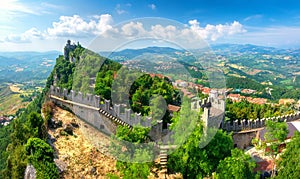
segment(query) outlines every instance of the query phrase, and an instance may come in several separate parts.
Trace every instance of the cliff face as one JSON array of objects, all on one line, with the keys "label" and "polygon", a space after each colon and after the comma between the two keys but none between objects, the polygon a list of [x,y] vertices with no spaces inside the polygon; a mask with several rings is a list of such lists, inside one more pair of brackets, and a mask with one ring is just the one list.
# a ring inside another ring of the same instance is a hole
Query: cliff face
[{"label": "cliff face", "polygon": [[[106,149],[106,146],[109,145],[109,139],[105,136],[97,131],[87,124],[82,122],[74,115],[67,111],[63,110],[59,107],[55,107],[53,116],[52,121],[54,121],[61,124],[60,127],[53,129],[49,129],[50,139],[55,150],[55,162],[59,169],[61,178],[103,178],[109,174],[114,174],[119,175],[115,167],[116,165],[116,160],[104,154]],[[99,144],[96,148],[91,140],[95,140],[96,138]]]}]

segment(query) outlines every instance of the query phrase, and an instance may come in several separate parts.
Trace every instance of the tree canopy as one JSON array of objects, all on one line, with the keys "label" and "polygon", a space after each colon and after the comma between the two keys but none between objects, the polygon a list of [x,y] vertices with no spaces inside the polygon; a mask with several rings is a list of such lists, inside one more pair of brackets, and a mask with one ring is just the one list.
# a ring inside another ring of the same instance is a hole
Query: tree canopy
[{"label": "tree canopy", "polygon": [[242,179],[240,178],[246,179],[250,179],[254,178],[255,174],[254,176],[253,170],[256,165],[254,160],[250,157],[250,155],[244,153],[244,151],[237,149],[232,149],[231,152],[231,156],[227,157],[223,160],[221,160],[217,168],[217,178],[224,179]]},{"label": "tree canopy", "polygon": [[278,161],[278,168],[277,166],[278,172],[278,176],[275,178],[284,179],[292,179],[296,178],[300,176],[300,160],[299,162],[300,156],[300,134],[298,133],[295,134],[295,135],[287,145],[285,150]]},{"label": "tree canopy", "polygon": [[259,119],[277,116],[293,113],[293,111],[290,105],[283,105],[279,106],[268,104],[263,104],[263,105],[251,103],[245,100],[243,100],[239,102],[234,102],[227,98],[226,103],[226,114],[225,112],[226,117],[232,120],[254,119],[260,118]]},{"label": "tree canopy", "polygon": [[118,126],[116,137],[113,141],[111,145],[111,149],[112,155],[117,155],[118,160],[116,166],[120,172],[123,178],[127,179],[136,178],[146,178],[150,173],[151,166],[153,165],[153,152],[151,146],[150,148],[145,145],[138,145],[147,142],[147,135],[149,131],[149,128],[145,128],[141,126],[136,126],[131,130],[127,127],[122,126]]},{"label": "tree canopy", "polygon": [[[284,142],[287,137],[289,130],[288,132],[288,127],[286,123],[284,122],[279,122],[267,121],[266,126],[266,132],[264,136],[265,138],[266,145],[264,145],[266,152],[267,155],[270,155],[273,160],[273,164],[277,163],[276,162],[277,155],[279,154],[280,150],[280,145]],[[273,165],[273,170],[272,174],[274,177],[275,173],[275,165]]]}]

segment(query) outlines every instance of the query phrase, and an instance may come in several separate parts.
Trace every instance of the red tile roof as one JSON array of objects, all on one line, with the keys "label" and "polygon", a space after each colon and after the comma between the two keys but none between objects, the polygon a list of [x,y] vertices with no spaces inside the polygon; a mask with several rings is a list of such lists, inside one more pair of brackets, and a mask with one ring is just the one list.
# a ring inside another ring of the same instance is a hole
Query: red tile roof
[{"label": "red tile roof", "polygon": [[168,106],[168,110],[171,112],[176,112],[180,111],[180,108],[182,107],[178,106],[177,106],[169,104]]},{"label": "red tile roof", "polygon": [[253,170],[256,171],[268,171],[272,170],[272,163],[274,163],[270,160],[263,160],[265,161],[261,161],[256,163],[257,165],[257,167]]}]

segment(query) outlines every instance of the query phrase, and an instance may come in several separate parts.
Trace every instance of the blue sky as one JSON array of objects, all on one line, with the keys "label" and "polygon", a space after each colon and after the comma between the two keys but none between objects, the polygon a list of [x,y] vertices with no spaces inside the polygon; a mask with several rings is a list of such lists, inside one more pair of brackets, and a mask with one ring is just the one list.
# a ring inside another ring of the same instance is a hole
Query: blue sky
[{"label": "blue sky", "polygon": [[[92,40],[99,36],[104,37],[108,40],[114,35],[122,36],[126,36],[127,40],[136,35],[154,35],[158,38],[165,38],[165,40],[174,41],[177,37],[181,40],[185,38],[190,39],[202,39],[209,44],[220,43],[237,43],[244,44],[249,43],[259,45],[270,46],[284,48],[300,48],[300,1],[264,0],[201,0],[169,1],[165,0],[139,1],[100,0],[90,1],[74,0],[70,1],[54,0],[43,1],[41,0],[1,0],[0,5],[0,51],[38,51],[61,50],[67,39],[75,41],[80,41],[83,45],[88,46]],[[134,18],[142,18],[144,17],[157,17],[176,21],[173,26],[166,23],[162,24],[158,21],[150,25],[147,30],[147,22],[140,23]],[[173,28],[177,22],[182,24],[181,28]],[[193,48],[192,44],[189,48]]]}]

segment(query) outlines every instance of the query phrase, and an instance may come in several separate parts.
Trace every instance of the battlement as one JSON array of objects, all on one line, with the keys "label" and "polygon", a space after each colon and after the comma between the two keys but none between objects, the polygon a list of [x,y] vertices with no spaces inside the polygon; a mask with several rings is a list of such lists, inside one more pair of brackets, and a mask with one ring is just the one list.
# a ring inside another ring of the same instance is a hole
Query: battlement
[{"label": "battlement", "polygon": [[67,89],[61,89],[60,87],[56,87],[52,86],[50,88],[50,95],[56,96],[66,100],[68,100],[72,101],[86,105],[92,106],[98,108],[100,108],[100,101],[101,97],[97,95],[93,95],[89,94],[84,95],[80,92],[76,93],[76,92],[72,90],[69,93]]},{"label": "battlement", "polygon": [[[72,102],[79,103],[82,107],[82,105],[86,105],[86,107],[93,107],[102,114],[113,121],[124,126],[130,126],[128,127],[134,126],[141,125],[145,127],[152,127],[150,132],[153,139],[157,139],[161,137],[163,128],[162,127],[162,120],[154,121],[153,122],[152,117],[147,116],[143,116],[139,113],[133,113],[131,109],[127,108],[120,104],[111,104],[111,101],[106,99],[101,103],[101,96],[89,94],[84,95],[84,94],[80,92],[76,92],[72,90],[69,93],[67,89],[61,89],[60,87],[50,86],[50,95],[63,99],[67,104],[67,100]],[[81,112],[84,110],[82,108]]]},{"label": "battlement", "polygon": [[[222,129],[228,131],[239,131],[256,129],[261,128],[266,126],[266,121],[270,120],[273,121],[288,122],[300,119],[300,112],[292,114],[279,116],[275,117],[266,118],[258,119],[253,119],[247,120],[245,119],[241,121],[236,120],[232,122],[230,121],[225,121],[223,120],[225,116],[224,117],[225,108],[226,104],[225,95],[221,94],[223,98],[219,98],[220,94],[216,92],[209,94],[209,97],[201,100],[196,100],[192,102],[192,108],[195,109],[203,108],[204,112],[202,118],[205,124],[209,126],[209,123],[212,123],[213,119],[217,116],[222,121],[221,126]],[[212,109],[214,109],[214,111],[218,111],[217,114],[212,114]],[[223,119],[221,119],[222,117],[223,115]]]},{"label": "battlement", "polygon": [[223,123],[222,124],[222,129],[228,131],[239,131],[256,129],[261,128],[266,126],[266,121],[270,121],[283,122],[290,122],[295,120],[300,119],[300,112],[297,112],[297,113],[286,115],[281,116],[273,117],[258,119],[253,119],[247,120],[245,119],[239,122],[238,120],[232,121],[234,122],[227,121]]}]

